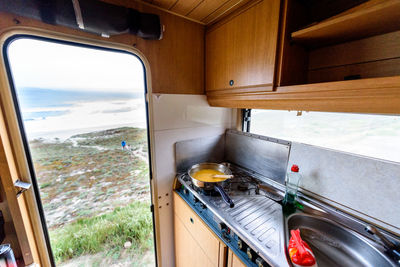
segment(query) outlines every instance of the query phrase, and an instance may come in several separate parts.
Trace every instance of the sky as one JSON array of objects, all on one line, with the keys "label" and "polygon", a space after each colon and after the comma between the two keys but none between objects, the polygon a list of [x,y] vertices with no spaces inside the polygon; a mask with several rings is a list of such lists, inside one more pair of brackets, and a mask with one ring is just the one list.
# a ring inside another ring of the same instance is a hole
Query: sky
[{"label": "sky", "polygon": [[11,43],[8,48],[8,53],[14,80],[17,88],[34,87],[53,89],[59,89],[75,91],[79,90],[94,91],[133,92],[131,91],[144,92],[143,71],[142,64],[138,58],[122,53],[79,47],[32,39],[24,39],[18,39]]},{"label": "sky", "polygon": [[126,126],[133,127],[146,128],[146,112],[144,98],[137,95],[144,95],[144,73],[142,64],[138,58],[130,54],[74,46],[26,38],[16,40],[8,46],[8,55],[14,82],[24,123],[25,130],[29,140],[37,138],[55,138],[66,139],[75,134]]}]

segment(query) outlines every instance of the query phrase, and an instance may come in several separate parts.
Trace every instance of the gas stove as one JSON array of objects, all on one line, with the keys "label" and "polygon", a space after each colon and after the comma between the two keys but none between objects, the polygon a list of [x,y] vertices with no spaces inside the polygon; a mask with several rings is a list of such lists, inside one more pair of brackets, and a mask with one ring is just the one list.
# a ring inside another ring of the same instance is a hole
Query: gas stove
[{"label": "gas stove", "polygon": [[262,183],[248,171],[232,164],[230,168],[235,177],[224,183],[224,189],[234,202],[235,206],[231,208],[226,204],[217,192],[213,192],[205,191],[194,186],[191,181],[190,177],[186,174],[178,175],[176,179],[181,185],[175,190],[225,243],[247,266],[289,266],[286,259],[284,239],[284,219],[281,205],[269,198],[262,190],[258,190],[257,185]]},{"label": "gas stove", "polygon": [[[228,164],[229,167],[234,177],[221,184],[225,192],[232,196],[239,195],[254,195],[259,194],[257,185],[261,182],[260,181],[252,177],[246,172],[242,169],[238,167]],[[184,183],[184,185],[189,187],[198,193],[202,195],[206,195],[219,196],[220,194],[215,190],[204,190],[201,188],[195,186],[190,179],[189,175],[185,174],[180,178]]]}]

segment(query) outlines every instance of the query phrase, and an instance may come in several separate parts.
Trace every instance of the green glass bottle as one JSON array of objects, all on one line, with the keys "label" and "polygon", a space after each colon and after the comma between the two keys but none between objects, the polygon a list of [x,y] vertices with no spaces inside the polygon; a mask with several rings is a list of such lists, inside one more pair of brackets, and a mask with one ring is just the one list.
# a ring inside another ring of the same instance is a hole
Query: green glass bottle
[{"label": "green glass bottle", "polygon": [[298,187],[301,176],[299,173],[299,168],[296,164],[291,167],[291,171],[287,173],[286,178],[286,190],[284,199],[282,203],[283,205],[283,212],[287,215],[288,215],[295,212],[297,208],[296,204],[297,194]]}]

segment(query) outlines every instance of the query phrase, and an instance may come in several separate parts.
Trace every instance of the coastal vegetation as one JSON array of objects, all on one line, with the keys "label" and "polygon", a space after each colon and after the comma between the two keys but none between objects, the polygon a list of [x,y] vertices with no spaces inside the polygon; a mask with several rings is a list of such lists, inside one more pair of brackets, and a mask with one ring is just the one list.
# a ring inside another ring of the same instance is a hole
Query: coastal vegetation
[{"label": "coastal vegetation", "polygon": [[[152,223],[150,208],[150,195],[147,152],[147,133],[145,129],[127,127],[119,128],[74,135],[65,140],[55,139],[35,139],[30,142],[31,153],[40,190],[40,194],[51,239],[52,250],[58,264],[78,256],[104,253],[116,260],[126,257],[139,258],[153,250]],[[124,141],[125,147],[120,145]]]}]

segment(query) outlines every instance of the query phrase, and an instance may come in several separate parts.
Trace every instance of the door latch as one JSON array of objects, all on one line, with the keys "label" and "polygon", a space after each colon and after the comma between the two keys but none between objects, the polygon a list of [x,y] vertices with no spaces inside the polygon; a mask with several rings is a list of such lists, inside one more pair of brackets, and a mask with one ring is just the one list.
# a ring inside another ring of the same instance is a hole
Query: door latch
[{"label": "door latch", "polygon": [[19,179],[15,181],[14,186],[15,187],[19,188],[19,190],[16,195],[17,198],[24,192],[30,188],[31,186],[31,184],[26,182],[20,181]]}]

